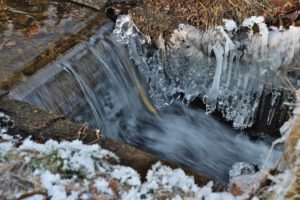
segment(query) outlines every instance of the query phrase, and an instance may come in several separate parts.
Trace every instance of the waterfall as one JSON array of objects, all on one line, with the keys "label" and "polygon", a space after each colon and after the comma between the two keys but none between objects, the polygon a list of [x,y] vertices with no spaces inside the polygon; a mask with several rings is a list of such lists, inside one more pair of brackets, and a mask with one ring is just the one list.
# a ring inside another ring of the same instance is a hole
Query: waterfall
[{"label": "waterfall", "polygon": [[[238,134],[201,110],[194,110],[174,100],[172,105],[161,108],[158,115],[144,93],[145,83],[149,80],[149,76],[145,76],[147,80],[143,81],[139,77],[134,64],[128,55],[142,66],[146,61],[135,54],[142,49],[133,49],[128,53],[125,47],[118,43],[112,33],[113,27],[112,22],[108,22],[95,33],[90,39],[83,41],[23,84],[13,90],[10,94],[13,98],[28,102],[45,110],[64,115],[79,123],[88,122],[90,126],[101,129],[101,133],[118,140],[155,154],[161,157],[191,168],[196,171],[212,177],[221,182],[226,183],[229,177],[228,172],[235,162],[245,162],[260,165],[264,162],[269,146],[262,142],[252,142],[243,134]],[[157,79],[165,75],[160,72],[149,70],[147,74],[155,73],[158,77],[152,76],[151,82],[156,81],[157,90],[166,91],[166,85]],[[219,82],[214,81],[210,90],[214,93],[215,87],[221,87]],[[216,78],[220,79],[221,66],[225,65],[223,61],[218,62],[219,70]],[[271,164],[278,156],[278,152],[275,152]],[[148,89],[153,90],[152,84]],[[130,39],[129,43],[136,42]],[[210,100],[215,100],[215,96]]]},{"label": "waterfall", "polygon": [[142,102],[139,97],[138,87],[134,80],[132,71],[126,70],[130,68],[134,69],[134,65],[129,59],[125,50],[121,45],[112,40],[109,34],[112,31],[113,23],[108,23],[92,37],[88,41],[84,41],[77,45],[66,54],[39,73],[26,83],[15,89],[11,94],[14,98],[28,102],[41,108],[58,114],[65,115],[79,123],[88,122],[90,126],[103,130],[107,133],[114,134],[109,136],[116,138],[118,134],[125,131],[125,127],[135,123],[137,113],[145,110]]}]

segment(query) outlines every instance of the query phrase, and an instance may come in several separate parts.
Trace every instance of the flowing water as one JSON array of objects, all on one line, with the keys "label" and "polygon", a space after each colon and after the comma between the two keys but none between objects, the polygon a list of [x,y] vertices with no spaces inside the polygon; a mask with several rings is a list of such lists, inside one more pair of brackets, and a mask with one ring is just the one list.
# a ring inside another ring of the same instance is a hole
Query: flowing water
[{"label": "flowing water", "polygon": [[160,109],[159,114],[153,108],[142,88],[148,89],[136,71],[135,66],[129,57],[125,47],[118,43],[112,33],[113,23],[108,21],[96,34],[87,41],[83,41],[57,60],[38,73],[25,83],[11,92],[13,98],[28,102],[43,109],[67,116],[78,123],[88,122],[90,126],[101,129],[102,133],[112,138],[126,143],[155,154],[161,157],[181,164],[224,183],[228,181],[228,172],[235,162],[244,162],[261,165],[268,152],[269,146],[262,142],[251,142],[245,135],[240,134],[216,120],[202,110],[192,109],[174,99],[173,103]]}]

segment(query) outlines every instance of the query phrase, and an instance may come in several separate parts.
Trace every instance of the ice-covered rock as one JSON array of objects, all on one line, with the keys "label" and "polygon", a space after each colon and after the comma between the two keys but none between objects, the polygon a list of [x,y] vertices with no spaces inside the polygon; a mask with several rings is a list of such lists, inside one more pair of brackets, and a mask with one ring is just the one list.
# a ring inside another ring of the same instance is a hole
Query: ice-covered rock
[{"label": "ice-covered rock", "polygon": [[254,174],[257,170],[255,166],[255,165],[243,162],[239,162],[235,163],[232,167],[232,168],[229,172],[229,174],[230,178],[231,178],[243,175],[247,175]]}]

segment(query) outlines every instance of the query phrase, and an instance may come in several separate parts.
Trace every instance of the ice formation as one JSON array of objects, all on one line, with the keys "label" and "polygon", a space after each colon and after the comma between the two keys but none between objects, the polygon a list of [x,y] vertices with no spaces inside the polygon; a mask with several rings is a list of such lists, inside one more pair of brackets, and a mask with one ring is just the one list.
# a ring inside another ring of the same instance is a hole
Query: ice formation
[{"label": "ice formation", "polygon": [[[286,75],[288,71],[299,63],[300,37],[300,28],[291,26],[288,30],[280,31],[275,28],[269,29],[264,22],[264,17],[252,17],[245,20],[242,26],[245,31],[238,30],[232,20],[225,20],[225,27],[219,26],[203,32],[190,25],[182,24],[174,31],[165,49],[161,48],[153,52],[149,48],[150,42],[149,38],[141,33],[128,16],[123,15],[118,18],[114,34],[118,41],[127,46],[130,55],[138,67],[140,72],[146,79],[149,86],[149,94],[156,107],[160,108],[171,103],[181,92],[188,103],[199,96],[207,106],[207,112],[220,111],[227,120],[233,121],[233,126],[237,128],[247,128],[253,125],[264,92],[272,94],[271,109],[268,110],[268,125],[272,122],[276,107],[280,100],[280,96],[284,93],[281,88],[284,86],[282,76]],[[300,84],[293,80],[294,85]],[[285,99],[288,100],[286,93]]]},{"label": "ice formation", "polygon": [[250,164],[248,163],[242,162],[239,162],[235,163],[232,167],[232,168],[229,172],[229,174],[230,178],[231,178],[243,175],[248,175],[253,174],[259,169],[255,169],[255,165]]},{"label": "ice formation", "polygon": [[13,123],[8,115],[7,115],[2,112],[0,112],[0,134],[2,134],[6,132],[7,132],[8,128],[13,127]]}]

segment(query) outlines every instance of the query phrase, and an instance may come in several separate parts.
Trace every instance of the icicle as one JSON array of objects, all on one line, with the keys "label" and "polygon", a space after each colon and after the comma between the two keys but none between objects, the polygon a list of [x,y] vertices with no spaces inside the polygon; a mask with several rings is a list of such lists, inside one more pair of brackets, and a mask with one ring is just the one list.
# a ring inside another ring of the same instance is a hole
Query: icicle
[{"label": "icicle", "polygon": [[[160,108],[171,103],[174,95],[178,93],[183,93],[185,98],[188,102],[197,97],[201,97],[207,106],[207,111],[212,112],[216,109],[220,111],[227,120],[231,120],[236,128],[244,128],[251,127],[254,123],[260,100],[264,90],[270,88],[280,88],[282,84],[282,79],[277,76],[279,70],[284,75],[288,68],[296,67],[300,60],[300,28],[294,27],[284,31],[280,31],[275,28],[269,29],[264,22],[264,17],[252,17],[244,21],[242,26],[249,27],[249,32],[245,33],[247,37],[239,40],[238,32],[233,29],[234,25],[232,21],[225,21],[225,27],[213,27],[207,31],[203,32],[190,25],[182,24],[172,34],[170,40],[170,45],[166,47],[167,59],[162,63],[159,51],[150,53],[147,44],[151,44],[146,36],[139,32],[131,20],[127,17],[122,17],[118,18],[114,36],[120,41],[125,44],[131,37],[132,42],[127,46],[132,57],[136,62],[142,75],[144,75],[149,85],[149,94],[156,106]],[[271,109],[269,117],[266,123],[270,123],[273,117]]]}]

